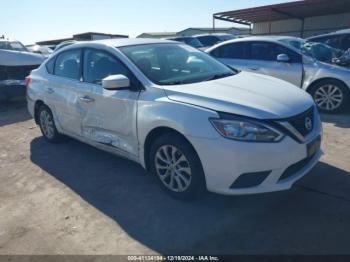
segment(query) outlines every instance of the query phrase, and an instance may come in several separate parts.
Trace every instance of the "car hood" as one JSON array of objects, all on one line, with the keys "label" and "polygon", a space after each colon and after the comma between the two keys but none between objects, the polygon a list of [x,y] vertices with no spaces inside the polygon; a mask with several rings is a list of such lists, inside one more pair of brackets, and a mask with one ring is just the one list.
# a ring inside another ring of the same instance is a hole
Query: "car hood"
[{"label": "car hood", "polygon": [[41,55],[28,52],[22,52],[6,50],[0,50],[0,65],[5,66],[15,66],[40,65],[45,59],[45,57]]},{"label": "car hood", "polygon": [[233,76],[211,81],[197,83],[185,85],[167,86],[163,87],[169,99],[175,101],[194,105],[210,109],[217,111],[247,116],[259,119],[276,119],[287,118],[303,112],[310,108],[314,103],[310,95],[299,88],[287,82],[272,77],[246,72],[241,72]]},{"label": "car hood", "polygon": [[350,70],[350,68],[348,66],[344,66],[333,63],[329,63],[318,61],[316,61],[316,65],[320,68],[327,70],[349,74]]}]

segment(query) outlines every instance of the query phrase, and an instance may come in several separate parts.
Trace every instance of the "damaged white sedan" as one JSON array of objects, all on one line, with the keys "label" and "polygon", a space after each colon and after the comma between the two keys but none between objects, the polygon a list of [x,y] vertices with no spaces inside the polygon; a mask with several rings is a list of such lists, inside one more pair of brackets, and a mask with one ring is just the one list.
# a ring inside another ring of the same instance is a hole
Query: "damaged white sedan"
[{"label": "damaged white sedan", "polygon": [[134,160],[155,175],[161,186],[173,196],[184,199],[192,198],[205,190],[228,195],[261,193],[289,189],[293,183],[312,169],[320,159],[322,130],[319,115],[312,99],[308,94],[288,83],[271,77],[245,72],[239,72],[227,67],[208,55],[185,44],[161,40],[133,39],[121,39],[77,43],[64,48],[56,53],[38,69],[33,71],[27,79],[28,88],[27,95],[29,111],[39,125],[45,138],[50,142],[57,142],[62,134],[70,136],[109,152]]}]

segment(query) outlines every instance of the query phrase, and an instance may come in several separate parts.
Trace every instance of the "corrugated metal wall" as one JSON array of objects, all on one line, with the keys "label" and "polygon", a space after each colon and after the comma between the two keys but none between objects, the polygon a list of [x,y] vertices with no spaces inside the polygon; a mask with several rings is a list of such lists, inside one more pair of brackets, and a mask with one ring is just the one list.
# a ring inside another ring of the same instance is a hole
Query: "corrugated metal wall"
[{"label": "corrugated metal wall", "polygon": [[[304,28],[304,37],[307,37],[311,36],[330,32],[342,29],[350,28],[350,13],[345,13],[343,14],[322,16],[306,18]],[[269,34],[270,27],[271,27],[271,34],[287,35],[296,36],[301,36],[300,32],[302,24],[301,20],[295,19],[290,19],[286,20],[276,21],[271,22],[271,26],[270,25],[269,22],[258,23],[254,24],[252,33],[258,35],[265,34]]]}]

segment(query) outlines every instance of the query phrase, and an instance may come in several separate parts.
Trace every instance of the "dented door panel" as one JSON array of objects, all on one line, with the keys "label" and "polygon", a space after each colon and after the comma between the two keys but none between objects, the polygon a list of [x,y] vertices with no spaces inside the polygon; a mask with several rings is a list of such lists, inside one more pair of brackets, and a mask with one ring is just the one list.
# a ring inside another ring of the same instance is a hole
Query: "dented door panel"
[{"label": "dented door panel", "polygon": [[90,95],[94,100],[86,115],[83,119],[82,126],[82,134],[88,139],[94,142],[114,148],[115,150],[124,152],[138,157],[138,147],[136,119],[137,113],[137,100],[140,92],[134,92],[127,90],[112,91],[103,89],[100,85],[97,85],[85,83],[87,85],[91,86],[93,90]]}]

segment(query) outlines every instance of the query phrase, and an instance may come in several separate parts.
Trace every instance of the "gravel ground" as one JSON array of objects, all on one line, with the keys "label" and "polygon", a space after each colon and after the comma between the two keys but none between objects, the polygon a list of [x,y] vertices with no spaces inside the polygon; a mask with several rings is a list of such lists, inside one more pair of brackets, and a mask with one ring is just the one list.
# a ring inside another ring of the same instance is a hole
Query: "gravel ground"
[{"label": "gravel ground", "polygon": [[71,139],[66,139],[62,144],[50,145],[41,137],[39,129],[27,113],[24,102],[0,104],[0,254],[141,254],[264,254],[350,254],[350,114],[335,116],[323,116],[325,136],[323,146],[325,153],[321,161],[313,171],[301,180],[290,191],[250,196],[228,197],[210,194],[194,202],[179,202],[164,194],[149,175],[137,164],[111,155]]}]

